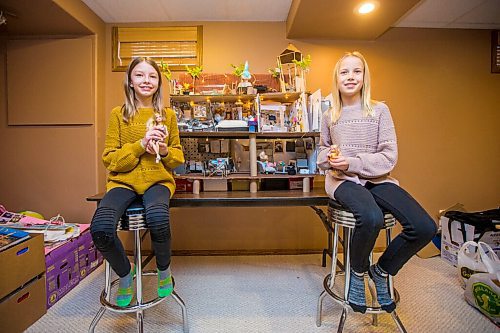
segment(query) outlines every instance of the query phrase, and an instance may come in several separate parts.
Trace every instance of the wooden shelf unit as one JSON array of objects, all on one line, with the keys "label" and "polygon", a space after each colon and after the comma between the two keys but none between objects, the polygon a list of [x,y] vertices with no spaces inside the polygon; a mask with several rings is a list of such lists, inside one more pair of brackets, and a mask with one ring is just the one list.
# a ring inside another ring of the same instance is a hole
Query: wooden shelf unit
[{"label": "wooden shelf unit", "polygon": [[[256,193],[258,188],[258,184],[260,180],[269,179],[278,179],[303,178],[303,191],[309,193],[310,189],[311,178],[315,178],[315,174],[298,174],[294,175],[280,174],[258,174],[257,161],[257,139],[288,139],[310,137],[319,137],[320,132],[258,132],[236,131],[196,131],[192,132],[180,131],[180,138],[244,139],[249,139],[250,172],[246,174],[231,174],[226,177],[216,176],[209,177],[199,174],[188,174],[177,176],[175,178],[193,180],[194,193],[198,195],[200,186],[200,181],[211,179],[244,180],[250,180],[250,193]],[[259,116],[259,109],[262,102],[269,101],[284,103],[292,103],[298,100],[303,93],[297,92],[292,93],[269,93],[253,95],[170,95],[171,103],[205,103],[209,104],[219,102],[241,102],[243,103],[251,101],[255,102],[257,110],[257,116]]]}]

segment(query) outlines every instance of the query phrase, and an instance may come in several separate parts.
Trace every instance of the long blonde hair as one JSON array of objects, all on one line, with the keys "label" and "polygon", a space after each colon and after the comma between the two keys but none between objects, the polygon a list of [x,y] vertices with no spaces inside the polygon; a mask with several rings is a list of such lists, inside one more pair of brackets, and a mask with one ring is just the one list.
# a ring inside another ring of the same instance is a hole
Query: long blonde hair
[{"label": "long blonde hair", "polygon": [[333,86],[332,90],[333,98],[333,104],[330,110],[331,120],[333,124],[340,118],[342,107],[342,100],[340,92],[338,85],[338,77],[340,69],[340,65],[345,58],[351,56],[359,58],[362,62],[364,66],[363,85],[361,89],[361,103],[363,110],[363,114],[365,117],[369,116],[373,116],[374,112],[373,109],[373,105],[374,101],[371,100],[371,84],[370,73],[368,65],[365,59],[361,53],[357,51],[351,52],[346,52],[338,61],[335,66],[333,73]]},{"label": "long blonde hair", "polygon": [[132,70],[141,62],[145,62],[153,67],[157,73],[158,77],[158,87],[156,91],[153,95],[152,101],[154,112],[162,115],[162,117],[165,117],[165,113],[163,105],[162,88],[162,76],[159,68],[155,61],[149,58],[145,57],[135,57],[130,63],[127,69],[125,78],[123,83],[124,87],[125,97],[125,102],[122,107],[122,112],[123,120],[127,123],[137,112],[137,108],[136,101],[135,92],[133,87],[131,87],[132,82],[131,77]]}]

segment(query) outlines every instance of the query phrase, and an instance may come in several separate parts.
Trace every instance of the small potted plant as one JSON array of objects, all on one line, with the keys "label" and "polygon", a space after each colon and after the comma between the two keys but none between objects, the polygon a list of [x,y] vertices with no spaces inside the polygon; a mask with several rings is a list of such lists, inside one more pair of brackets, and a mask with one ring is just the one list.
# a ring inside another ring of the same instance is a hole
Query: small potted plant
[{"label": "small potted plant", "polygon": [[305,75],[309,70],[309,69],[311,62],[311,57],[312,56],[308,55],[304,57],[302,57],[300,61],[295,59],[291,60],[299,69],[300,67],[300,77],[296,77],[295,80],[296,90],[299,91],[305,91],[306,83],[306,79]]},{"label": "small potted plant", "polygon": [[193,94],[195,91],[195,87],[196,79],[199,78],[203,70],[202,66],[196,66],[190,67],[186,65],[187,66],[185,66],[188,73],[192,78],[193,81],[192,82]]},{"label": "small potted plant", "polygon": [[169,85],[170,92],[173,94],[175,94],[175,88],[172,83],[172,73],[169,67],[168,63],[164,63],[163,60],[161,60],[160,65],[160,71],[167,81]]},{"label": "small potted plant", "polygon": [[181,91],[182,91],[184,95],[188,95],[190,94],[191,84],[186,82],[185,82],[183,83],[182,84]]},{"label": "small potted plant", "polygon": [[244,68],[244,64],[237,65],[231,64],[230,65],[233,69],[233,74],[237,76],[239,78],[241,78],[242,73],[243,75]]}]

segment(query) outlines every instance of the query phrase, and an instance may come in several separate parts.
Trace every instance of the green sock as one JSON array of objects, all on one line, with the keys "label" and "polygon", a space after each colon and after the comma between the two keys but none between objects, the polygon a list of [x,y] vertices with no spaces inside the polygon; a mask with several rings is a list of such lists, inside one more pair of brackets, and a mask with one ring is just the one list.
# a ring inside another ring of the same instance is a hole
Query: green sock
[{"label": "green sock", "polygon": [[116,304],[119,306],[124,307],[129,305],[133,297],[133,279],[135,272],[135,266],[131,266],[130,272],[126,276],[119,279],[119,286],[117,295],[116,300]]},{"label": "green sock", "polygon": [[161,271],[162,270],[158,270],[158,293],[159,297],[166,297],[170,295],[172,293],[173,289],[173,282],[170,267],[165,270]]}]

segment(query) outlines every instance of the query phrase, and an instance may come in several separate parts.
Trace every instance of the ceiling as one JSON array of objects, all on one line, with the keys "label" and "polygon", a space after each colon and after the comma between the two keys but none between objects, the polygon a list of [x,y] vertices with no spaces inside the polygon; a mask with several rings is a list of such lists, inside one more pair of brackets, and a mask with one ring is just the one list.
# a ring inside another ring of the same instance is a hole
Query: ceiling
[{"label": "ceiling", "polygon": [[[371,14],[363,16],[355,14],[352,10],[363,0],[140,0],[81,0],[106,23],[166,22],[239,21],[253,21],[286,22],[286,33],[288,39],[351,39],[374,40],[392,27],[447,28],[480,29],[500,29],[500,0],[378,0],[378,9]],[[51,35],[90,34],[89,30],[58,6],[61,1],[51,0],[0,0],[0,10],[7,14],[7,25],[0,25],[0,31],[12,35]]]}]

